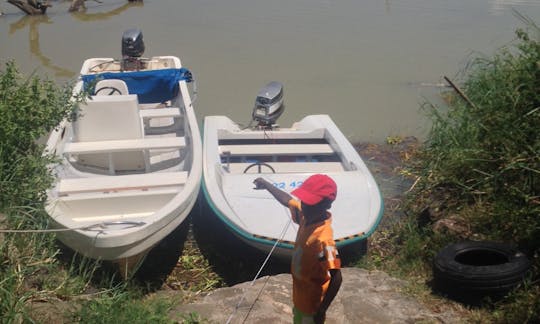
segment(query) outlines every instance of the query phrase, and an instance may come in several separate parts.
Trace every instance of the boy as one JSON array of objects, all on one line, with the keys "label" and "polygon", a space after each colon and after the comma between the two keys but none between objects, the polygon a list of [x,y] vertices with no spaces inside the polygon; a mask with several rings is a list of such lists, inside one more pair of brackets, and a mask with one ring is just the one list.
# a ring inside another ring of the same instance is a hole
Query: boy
[{"label": "boy", "polygon": [[342,281],[339,255],[333,239],[333,232],[331,226],[331,213],[327,211],[336,197],[337,187],[335,183],[330,177],[320,174],[314,174],[304,181],[301,186],[290,193],[300,200],[293,199],[291,195],[281,190],[262,178],[254,179],[255,189],[267,189],[277,201],[290,209],[292,220],[299,225],[291,265],[291,272],[293,279],[293,307],[294,323],[324,323],[327,310],[340,288]]}]

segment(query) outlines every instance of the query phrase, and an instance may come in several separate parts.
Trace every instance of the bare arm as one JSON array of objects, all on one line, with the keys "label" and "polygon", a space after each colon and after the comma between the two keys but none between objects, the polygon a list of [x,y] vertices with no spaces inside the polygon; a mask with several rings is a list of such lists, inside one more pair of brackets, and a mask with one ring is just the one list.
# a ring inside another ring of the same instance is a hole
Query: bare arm
[{"label": "bare arm", "polygon": [[325,295],[318,310],[314,316],[315,323],[324,323],[326,318],[326,312],[331,303],[334,299],[338,292],[342,283],[342,277],[340,269],[331,269],[329,270],[331,277],[329,286]]},{"label": "bare arm", "polygon": [[261,178],[254,179],[255,189],[264,189],[268,190],[277,201],[283,205],[283,206],[288,207],[288,203],[292,198],[292,196],[276,187],[269,182]]}]

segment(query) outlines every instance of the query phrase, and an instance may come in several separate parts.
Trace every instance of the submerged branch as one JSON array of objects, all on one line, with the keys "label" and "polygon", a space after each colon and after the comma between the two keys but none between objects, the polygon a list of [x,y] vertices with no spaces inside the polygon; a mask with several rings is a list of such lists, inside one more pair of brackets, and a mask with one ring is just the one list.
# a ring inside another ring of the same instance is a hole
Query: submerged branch
[{"label": "submerged branch", "polygon": [[37,0],[25,0],[27,1],[19,0],[7,0],[7,2],[12,4],[17,7],[24,12],[29,15],[40,15],[45,14],[47,8],[53,6],[47,1],[43,3],[41,1]]}]

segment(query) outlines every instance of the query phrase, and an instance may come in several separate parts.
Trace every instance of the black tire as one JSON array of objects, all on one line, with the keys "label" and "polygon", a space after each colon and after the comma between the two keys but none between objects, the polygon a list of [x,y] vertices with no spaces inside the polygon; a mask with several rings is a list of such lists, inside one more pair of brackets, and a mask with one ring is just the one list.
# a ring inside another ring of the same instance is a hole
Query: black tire
[{"label": "black tire", "polygon": [[438,291],[460,301],[471,303],[476,303],[486,297],[497,299],[505,295],[523,281],[530,267],[530,262],[525,255],[507,244],[484,241],[468,241],[448,245],[439,252],[434,259],[433,268],[434,288]]}]

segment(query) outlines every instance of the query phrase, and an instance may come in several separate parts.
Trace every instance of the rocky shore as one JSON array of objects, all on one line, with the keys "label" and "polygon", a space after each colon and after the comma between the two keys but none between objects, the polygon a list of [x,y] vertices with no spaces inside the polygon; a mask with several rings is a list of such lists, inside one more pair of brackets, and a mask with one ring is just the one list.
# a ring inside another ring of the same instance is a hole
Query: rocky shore
[{"label": "rocky shore", "polygon": [[[343,282],[342,287],[327,314],[327,323],[460,323],[459,308],[452,304],[440,305],[435,309],[427,306],[409,296],[401,290],[406,286],[403,281],[391,277],[380,271],[369,271],[358,268],[342,268]],[[230,323],[292,323],[291,296],[292,283],[290,274],[280,274],[273,276],[260,278],[253,283],[247,282],[230,287],[218,289],[192,303],[178,306],[170,312],[170,318],[182,322],[183,314],[194,312],[198,314],[200,319],[212,323],[225,323],[230,319]],[[174,291],[163,292],[159,295],[174,294]]]}]

